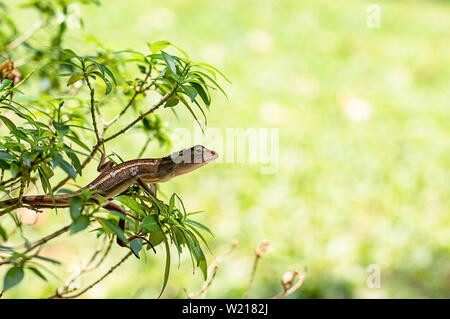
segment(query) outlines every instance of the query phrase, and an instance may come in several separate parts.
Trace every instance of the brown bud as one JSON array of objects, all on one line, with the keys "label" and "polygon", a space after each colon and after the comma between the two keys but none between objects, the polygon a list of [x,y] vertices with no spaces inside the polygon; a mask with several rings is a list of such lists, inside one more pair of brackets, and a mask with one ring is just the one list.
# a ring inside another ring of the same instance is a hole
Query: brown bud
[{"label": "brown bud", "polygon": [[22,76],[18,69],[17,70],[14,66],[14,61],[10,59],[9,59],[0,65],[0,80],[2,81],[6,79],[13,81],[13,85],[14,85],[20,82]]},{"label": "brown bud", "polygon": [[268,239],[264,239],[261,244],[260,247],[261,251],[264,253],[271,254],[273,251],[273,249],[271,245],[270,246],[270,241]]},{"label": "brown bud", "polygon": [[281,282],[283,287],[285,291],[289,289],[291,286],[296,274],[296,272],[292,271],[288,271],[284,273],[281,279]]}]

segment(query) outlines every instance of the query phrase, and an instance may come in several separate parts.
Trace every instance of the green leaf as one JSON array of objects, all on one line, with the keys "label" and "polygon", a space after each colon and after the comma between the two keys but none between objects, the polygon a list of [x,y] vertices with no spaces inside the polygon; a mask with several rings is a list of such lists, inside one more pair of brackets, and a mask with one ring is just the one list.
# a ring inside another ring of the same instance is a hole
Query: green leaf
[{"label": "green leaf", "polygon": [[53,126],[57,131],[58,132],[63,136],[67,134],[70,128],[70,127],[65,125],[61,123],[56,123],[58,122],[53,121]]},{"label": "green leaf", "polygon": [[176,194],[175,193],[173,194],[172,195],[169,201],[169,213],[170,215],[173,211],[175,204],[175,198]]},{"label": "green leaf", "polygon": [[116,199],[123,204],[135,212],[140,214],[143,215],[145,214],[145,209],[136,201],[130,197],[125,195],[121,195],[114,198]]},{"label": "green leaf", "polygon": [[71,178],[75,180],[76,176],[77,175],[75,170],[69,163],[64,160],[60,154],[54,153],[52,156],[52,158],[56,164],[64,170]]},{"label": "green leaf", "polygon": [[173,57],[169,54],[163,51],[161,51],[161,54],[164,60],[169,67],[172,72],[172,73],[177,74],[176,66],[175,65],[175,61]]},{"label": "green leaf", "polygon": [[[160,232],[152,233],[150,235],[149,240],[151,244],[155,247],[161,243],[164,239],[165,238],[162,232],[163,231],[158,231]],[[151,249],[151,246],[149,244],[146,250]]]},{"label": "green leaf", "polygon": [[22,158],[25,164],[29,167],[31,166],[31,160],[32,162],[31,154],[27,153],[23,153],[22,156]]},{"label": "green leaf", "polygon": [[193,64],[196,65],[208,68],[213,70],[221,75],[225,80],[231,84],[233,83],[220,71],[220,70],[213,66],[209,64],[205,63],[200,63],[201,62]]},{"label": "green leaf", "polygon": [[16,129],[11,131],[11,133],[19,139],[21,139],[28,142],[28,143],[33,144],[33,140],[31,139],[27,136],[28,132],[20,128],[18,128]]},{"label": "green leaf", "polygon": [[203,132],[204,132],[200,122],[198,118],[192,109],[183,97],[179,96],[180,101],[184,104],[195,120],[200,127],[202,131]]},{"label": "green leaf", "polygon": [[206,231],[212,235],[210,236],[213,236],[214,238],[214,236],[210,229],[207,227],[198,222],[188,219],[187,219],[182,222],[187,223],[193,225]]},{"label": "green leaf", "polygon": [[65,136],[67,137],[84,149],[89,152],[93,151],[84,143],[79,139],[79,137],[74,135],[74,136],[69,135]]},{"label": "green leaf", "polygon": [[130,242],[130,247],[133,253],[138,259],[140,258],[139,253],[141,251],[142,247],[142,239],[140,238],[136,238]]},{"label": "green leaf", "polygon": [[117,225],[113,221],[98,217],[97,219],[100,223],[105,229],[106,230],[113,233],[121,240],[125,243],[128,243],[128,240],[124,233],[122,229]]},{"label": "green leaf", "polygon": [[162,40],[164,41],[156,41],[150,44],[150,43],[147,44],[152,53],[157,53],[162,50],[163,50],[172,43],[168,42],[170,41],[166,41]]},{"label": "green leaf", "polygon": [[2,160],[0,160],[0,169],[2,169],[6,170],[10,168],[12,166],[10,165],[6,162]]},{"label": "green leaf", "polygon": [[186,224],[190,229],[196,235],[200,238],[208,249],[209,250],[210,250],[208,245],[205,239],[202,235],[195,227],[190,224]]},{"label": "green leaf", "polygon": [[151,215],[146,216],[142,222],[142,226],[146,232],[154,234],[153,233],[161,232],[161,228],[158,222],[158,218],[157,215],[153,214],[149,214]]},{"label": "green leaf", "polygon": [[16,127],[14,123],[8,118],[4,116],[0,115],[0,118],[8,128],[11,131],[16,129]]},{"label": "green leaf", "polygon": [[166,237],[164,237],[164,240],[166,252],[166,258],[165,269],[164,280],[163,284],[162,289],[158,298],[159,299],[164,291],[165,288],[168,281],[168,279],[170,271],[170,265],[171,261],[169,244]]},{"label": "green leaf", "polygon": [[36,255],[35,255],[31,257],[35,258],[49,262],[53,263],[54,264],[61,264],[61,262],[57,261],[57,260],[42,256]]},{"label": "green leaf", "polygon": [[4,228],[0,225],[0,237],[2,237],[4,241],[7,241],[8,239],[7,233]]},{"label": "green leaf", "polygon": [[22,268],[20,267],[13,267],[9,269],[4,278],[3,291],[4,292],[15,286],[21,282],[23,280],[24,276],[24,272]]},{"label": "green leaf", "polygon": [[207,265],[205,257],[199,243],[192,232],[186,229],[183,232],[190,250],[190,251],[194,253],[194,256],[197,262],[197,268],[198,266],[201,270],[206,280],[207,272]]},{"label": "green leaf", "polygon": [[70,215],[73,221],[77,220],[77,218],[79,218],[81,214],[81,208],[84,203],[84,201],[79,197],[74,197],[69,199],[70,207]]},{"label": "green leaf", "polygon": [[112,85],[110,81],[105,78],[103,79],[104,81],[106,86],[105,95],[108,95],[112,90]]},{"label": "green leaf", "polygon": [[70,151],[65,151],[66,154],[69,158],[70,159],[73,166],[76,170],[79,175],[81,176],[82,174],[82,167],[80,161],[75,153]]},{"label": "green leaf", "polygon": [[0,159],[6,161],[6,162],[10,162],[15,160],[15,157],[8,153],[4,151],[1,151],[0,149]]},{"label": "green leaf", "polygon": [[85,78],[84,77],[84,76],[79,74],[76,74],[72,75],[69,79],[67,83],[67,86],[69,86]]},{"label": "green leaf", "polygon": [[75,221],[71,224],[70,229],[70,233],[73,234],[78,232],[88,227],[89,225],[89,217],[85,215],[82,215],[75,219]]},{"label": "green leaf", "polygon": [[62,51],[61,49],[60,58],[63,60],[68,60],[72,58],[79,58],[79,57],[75,52],[70,49],[63,49]]},{"label": "green leaf", "polygon": [[199,83],[190,82],[191,85],[195,88],[197,92],[200,96],[202,100],[206,106],[208,108],[209,108],[211,101],[206,92],[202,86],[203,85],[197,84]]},{"label": "green leaf", "polygon": [[178,104],[179,103],[179,99],[175,97],[173,97],[169,99],[164,106],[164,108],[171,107],[172,107]]},{"label": "green leaf", "polygon": [[0,85],[0,91],[1,91],[8,87],[13,81],[8,79],[4,79]]},{"label": "green leaf", "polygon": [[158,199],[157,199],[150,194],[149,195],[149,196],[152,200],[154,204],[155,204],[159,211],[165,214],[167,214],[167,211],[166,206],[161,204]]},{"label": "green leaf", "polygon": [[47,281],[47,279],[39,270],[34,267],[28,267],[28,269],[34,273],[34,274],[40,278],[45,281]]},{"label": "green leaf", "polygon": [[196,99],[197,95],[197,92],[194,87],[186,85],[181,85],[182,89],[189,97],[192,103]]},{"label": "green leaf", "polygon": [[51,186],[46,175],[45,174],[43,169],[41,168],[43,167],[38,167],[38,171],[42,186],[44,193],[45,193],[50,189],[51,191]]},{"label": "green leaf", "polygon": [[201,255],[200,259],[198,263],[198,266],[201,270],[205,281],[207,278],[207,262],[202,250],[200,249],[199,251]]},{"label": "green leaf", "polygon": [[193,73],[198,75],[207,79],[217,87],[222,93],[227,99],[228,97],[226,93],[216,81],[208,75],[203,72],[197,71],[195,71],[191,73]]}]

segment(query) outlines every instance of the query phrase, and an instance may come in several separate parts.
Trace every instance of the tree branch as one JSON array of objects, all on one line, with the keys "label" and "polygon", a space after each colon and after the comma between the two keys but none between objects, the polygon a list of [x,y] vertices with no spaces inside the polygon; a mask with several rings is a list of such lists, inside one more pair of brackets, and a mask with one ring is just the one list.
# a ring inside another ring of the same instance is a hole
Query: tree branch
[{"label": "tree branch", "polygon": [[125,127],[111,136],[105,139],[104,138],[104,142],[110,141],[111,140],[126,132],[140,121],[146,116],[154,112],[155,111],[169,99],[175,92],[177,88],[177,87],[171,91],[165,94],[160,100],[160,101],[153,106],[148,110],[145,112],[140,114],[136,119],[131,122]]},{"label": "tree branch", "polygon": [[6,46],[4,51],[8,52],[14,49],[19,46],[30,38],[48,22],[48,18],[46,18],[38,21],[29,28],[31,29],[28,30],[19,37],[14,40],[7,45]]},{"label": "tree branch", "polygon": [[102,138],[100,137],[99,132],[97,126],[95,112],[95,91],[90,82],[89,79],[88,75],[84,71],[84,76],[88,87],[90,91],[90,108],[91,116],[95,133],[97,141],[97,144],[100,144],[102,142]]},{"label": "tree branch", "polygon": [[289,278],[287,283],[283,281],[285,280],[282,280],[283,284],[285,290],[282,292],[272,297],[271,299],[278,299],[282,297],[290,295],[300,288],[302,285],[305,279],[306,275],[305,273],[299,273],[296,271],[292,272],[289,272],[284,275],[288,274],[290,276],[297,278],[297,283],[291,287],[293,278]]},{"label": "tree branch", "polygon": [[118,115],[117,115],[110,121],[109,122],[104,124],[103,133],[104,134],[107,129],[113,124],[123,115],[124,115],[129,108],[131,106],[138,95],[143,93],[149,89],[156,81],[152,81],[152,83],[146,87],[144,89],[144,85],[148,80],[151,74],[152,69],[150,67],[143,81],[139,87],[140,88],[136,88],[134,93],[127,104]]},{"label": "tree branch", "polygon": [[113,243],[113,239],[108,241],[108,245],[103,255],[100,259],[95,265],[91,265],[95,260],[98,255],[104,248],[104,243],[98,247],[89,260],[77,273],[70,277],[66,280],[65,284],[56,290],[55,294],[48,296],[47,299],[51,299],[59,297],[63,295],[74,291],[74,289],[70,287],[76,279],[80,278],[83,274],[93,270],[100,266],[103,262],[106,257],[109,253]]},{"label": "tree branch", "polygon": [[116,264],[110,268],[108,272],[107,272],[101,277],[96,281],[87,287],[80,291],[74,294],[66,296],[62,295],[56,296],[55,297],[51,296],[49,297],[55,298],[59,298],[68,299],[75,298],[83,294],[95,286],[107,277],[127,259],[132,255],[132,252],[130,251]]},{"label": "tree branch", "polygon": [[46,243],[52,239],[53,239],[63,234],[68,231],[71,225],[71,224],[68,225],[43,238],[39,240],[34,244],[30,246],[27,250],[25,250],[23,254],[25,254]]},{"label": "tree branch", "polygon": [[207,290],[211,285],[215,278],[219,264],[226,255],[230,254],[232,250],[236,247],[237,247],[237,240],[233,239],[230,246],[227,247],[214,261],[208,268],[208,274],[211,274],[210,275],[209,279],[205,281],[201,289],[201,290],[198,291],[194,293],[188,293],[187,289],[185,287],[184,290],[188,299],[192,299],[197,297],[200,296],[203,298],[205,298]]}]

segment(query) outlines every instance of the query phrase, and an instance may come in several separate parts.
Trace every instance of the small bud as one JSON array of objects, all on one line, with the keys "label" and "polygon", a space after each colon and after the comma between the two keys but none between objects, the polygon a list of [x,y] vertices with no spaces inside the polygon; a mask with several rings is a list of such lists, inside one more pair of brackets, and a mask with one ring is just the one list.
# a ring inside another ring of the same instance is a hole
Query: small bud
[{"label": "small bud", "polygon": [[15,68],[13,60],[9,59],[2,64],[0,66],[0,82],[6,79],[13,81],[13,85],[12,86],[20,82],[22,74]]},{"label": "small bud", "polygon": [[255,253],[258,258],[262,256],[262,251],[258,248],[256,248]]},{"label": "small bud", "polygon": [[289,289],[291,286],[295,276],[295,272],[293,271],[288,271],[284,273],[281,279],[281,282],[285,291]]},{"label": "small bud", "polygon": [[236,247],[238,244],[238,240],[233,238],[231,241],[231,243],[232,247]]},{"label": "small bud", "polygon": [[270,246],[270,241],[268,239],[264,239],[261,244],[260,247],[262,252],[264,253],[271,254],[273,251],[273,249],[271,245]]}]

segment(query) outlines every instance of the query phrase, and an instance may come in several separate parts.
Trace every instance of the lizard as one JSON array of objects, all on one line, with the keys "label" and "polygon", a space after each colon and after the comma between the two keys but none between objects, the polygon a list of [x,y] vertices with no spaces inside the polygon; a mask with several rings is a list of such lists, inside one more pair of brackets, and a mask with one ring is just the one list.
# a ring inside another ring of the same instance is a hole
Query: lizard
[{"label": "lizard", "polygon": [[[153,195],[155,194],[155,188],[147,186],[147,183],[155,184],[168,181],[175,177],[191,172],[213,161],[218,158],[218,154],[214,151],[208,149],[201,145],[199,145],[173,153],[165,157],[129,160],[116,165],[112,160],[104,164],[104,157],[103,155],[98,169],[100,173],[95,179],[88,184],[85,188],[91,191],[97,191],[100,195],[106,199],[110,199],[124,191],[134,184],[139,184]],[[51,195],[33,195],[23,196],[21,200],[23,204],[29,205],[35,208],[43,208],[66,207],[70,206],[69,199],[81,194],[82,190],[69,194],[54,195],[52,200]],[[10,207],[17,204],[19,199],[14,198],[0,202],[0,208]]]},{"label": "lizard", "polygon": [[[140,219],[135,216],[130,214],[121,207],[109,200],[115,196],[120,194],[134,184],[138,184],[144,188],[147,192],[156,198],[156,184],[169,181],[173,178],[193,171],[213,161],[219,157],[218,153],[208,149],[201,145],[197,145],[190,148],[182,150],[161,158],[151,158],[130,160],[116,165],[113,159],[105,163],[105,157],[103,153],[98,167],[99,175],[84,188],[95,192],[93,201],[99,203],[98,197],[104,198],[105,202],[102,207],[108,210],[113,210],[118,211],[135,218]],[[14,206],[25,204],[30,206],[34,209],[41,208],[69,207],[71,198],[78,196],[83,193],[83,189],[73,193],[53,195],[53,199],[50,195],[29,195],[21,197],[21,204],[18,197],[0,202],[0,208],[8,208]],[[124,222],[121,218],[119,222],[119,227],[124,229]],[[124,246],[124,243],[118,240],[119,245]]]}]

